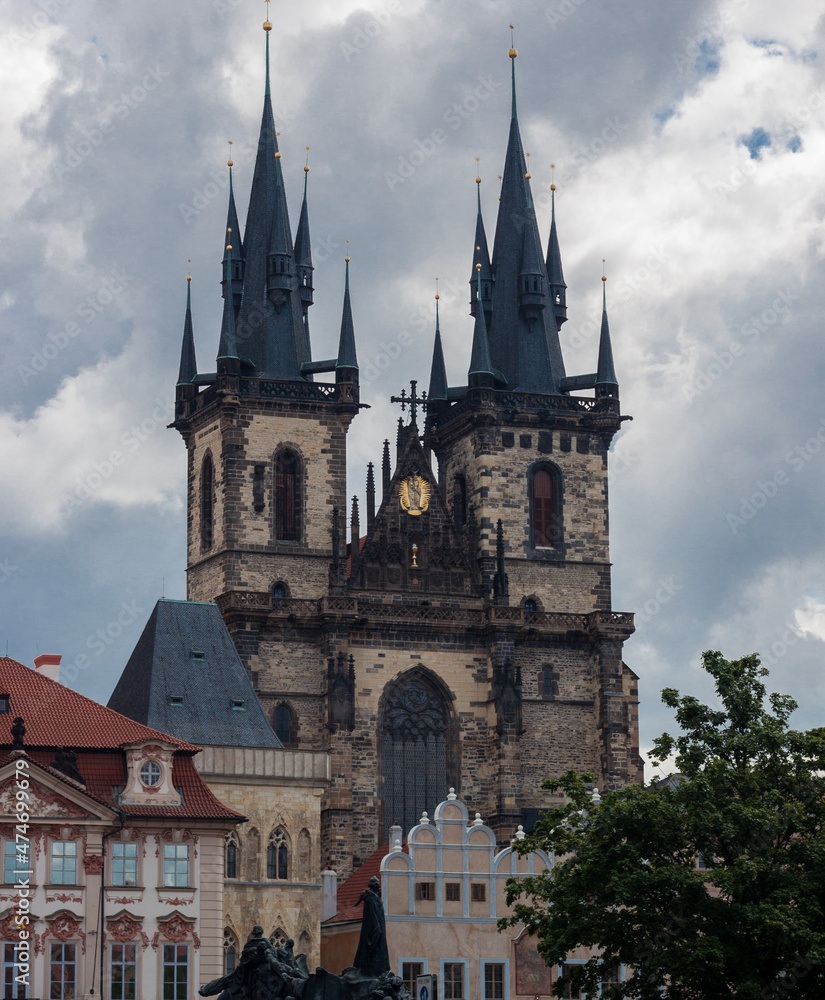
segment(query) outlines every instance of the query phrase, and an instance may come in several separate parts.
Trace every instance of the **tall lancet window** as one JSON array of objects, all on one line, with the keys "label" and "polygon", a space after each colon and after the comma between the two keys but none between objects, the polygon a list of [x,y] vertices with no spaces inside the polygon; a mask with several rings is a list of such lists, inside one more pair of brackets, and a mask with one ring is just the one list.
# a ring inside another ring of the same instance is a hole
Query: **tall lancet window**
[{"label": "tall lancet window", "polygon": [[214,536],[214,469],[211,455],[207,454],[202,463],[201,478],[201,541],[203,550],[212,548]]},{"label": "tall lancet window", "polygon": [[275,541],[295,542],[300,540],[301,491],[301,463],[299,455],[291,449],[284,449],[277,454],[275,460]]},{"label": "tall lancet window", "polygon": [[531,482],[532,543],[535,548],[555,549],[559,550],[562,546],[562,485],[561,474],[557,468],[549,464],[542,464],[532,471]]},{"label": "tall lancet window", "polygon": [[449,787],[457,784],[456,775],[460,773],[457,743],[448,699],[438,685],[422,671],[414,671],[404,675],[387,686],[380,702],[381,764],[383,783],[384,832],[387,837],[394,822],[398,822],[405,833],[418,822],[424,810],[432,817],[435,806],[445,798]]}]

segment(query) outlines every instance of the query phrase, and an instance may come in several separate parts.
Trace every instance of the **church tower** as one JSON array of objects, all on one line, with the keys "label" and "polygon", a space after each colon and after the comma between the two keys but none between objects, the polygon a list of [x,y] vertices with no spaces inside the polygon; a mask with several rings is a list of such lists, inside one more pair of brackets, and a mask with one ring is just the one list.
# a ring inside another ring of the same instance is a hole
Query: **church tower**
[{"label": "church tower", "polygon": [[223,253],[223,313],[215,373],[198,375],[188,293],[175,421],[188,450],[188,587],[190,600],[216,601],[264,708],[284,746],[329,752],[332,778],[322,802],[322,859],[344,877],[373,853],[395,821],[408,830],[453,788],[505,843],[555,800],[541,782],[571,768],[592,773],[602,790],[640,780],[636,677],[622,661],[622,644],[633,632],[633,615],[612,610],[608,537],[607,469],[609,444],[625,418],[621,416],[605,301],[596,372],[571,378],[564,369],[558,330],[567,317],[567,297],[553,207],[548,250],[544,253],[519,131],[513,59],[512,113],[492,256],[487,243],[479,185],[469,304],[474,330],[465,385],[449,386],[438,313],[428,393],[415,383],[391,399],[402,407],[396,441],[366,471],[366,503],[346,496],[346,435],[361,402],[347,258],[338,354],[332,361],[311,360],[308,314],[314,292],[305,171],[301,218],[293,241],[270,99],[268,21],[267,75],[262,124],[246,225],[241,239],[232,184]]}]

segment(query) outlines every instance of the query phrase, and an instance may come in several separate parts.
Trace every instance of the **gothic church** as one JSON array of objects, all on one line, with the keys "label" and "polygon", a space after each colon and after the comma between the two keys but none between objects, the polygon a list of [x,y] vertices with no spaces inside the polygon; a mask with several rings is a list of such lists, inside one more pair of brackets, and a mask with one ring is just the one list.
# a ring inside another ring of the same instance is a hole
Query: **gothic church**
[{"label": "gothic church", "polygon": [[222,276],[223,310],[215,374],[198,373],[187,302],[174,424],[188,451],[188,598],[217,603],[261,703],[286,747],[330,752],[332,778],[322,805],[322,859],[344,877],[373,853],[395,820],[407,831],[452,788],[491,826],[502,844],[553,800],[541,781],[571,768],[592,772],[603,790],[640,780],[636,676],[622,661],[623,642],[634,632],[633,615],[612,610],[608,534],[608,448],[622,421],[605,306],[595,374],[567,376],[558,336],[568,308],[554,214],[546,254],[540,239],[516,111],[515,48],[510,51],[513,74],[512,114],[491,256],[479,199],[469,287],[474,336],[465,385],[449,386],[437,323],[428,392],[414,384],[395,398],[404,410],[393,449],[385,442],[378,485],[371,462],[367,474],[365,510],[346,496],[347,434],[362,405],[348,269],[337,358],[312,360],[308,318],[313,301],[313,270],[306,185],[294,241],[270,96],[269,59],[270,22],[266,22],[266,91],[246,224],[241,235],[231,182]]}]

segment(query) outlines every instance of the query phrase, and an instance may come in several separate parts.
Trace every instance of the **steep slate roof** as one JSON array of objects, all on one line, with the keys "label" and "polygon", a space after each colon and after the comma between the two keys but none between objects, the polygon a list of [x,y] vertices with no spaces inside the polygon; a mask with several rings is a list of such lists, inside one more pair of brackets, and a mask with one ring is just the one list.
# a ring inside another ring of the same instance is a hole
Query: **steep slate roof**
[{"label": "steep slate roof", "polygon": [[[145,724],[173,732],[197,744],[225,745],[279,749],[282,745],[268,722],[216,604],[162,600],[157,603],[109,701],[109,707]],[[182,705],[170,705],[170,696],[182,696]],[[233,709],[232,700],[243,700],[243,711]],[[204,653],[203,658],[193,659],[193,652]]]},{"label": "steep slate roof", "polygon": [[191,278],[187,277],[187,300],[178,380],[177,385],[190,385],[196,377],[197,369],[191,308]]}]

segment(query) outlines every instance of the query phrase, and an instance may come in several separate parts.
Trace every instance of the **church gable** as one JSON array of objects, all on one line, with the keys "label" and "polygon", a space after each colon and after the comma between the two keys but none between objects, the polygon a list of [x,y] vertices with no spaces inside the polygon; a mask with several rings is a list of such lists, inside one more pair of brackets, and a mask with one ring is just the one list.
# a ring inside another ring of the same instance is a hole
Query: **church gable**
[{"label": "church gable", "polygon": [[388,490],[369,530],[350,578],[350,589],[399,592],[423,598],[434,596],[477,596],[475,579],[452,519],[420,443],[415,422],[402,429],[401,454]]}]

